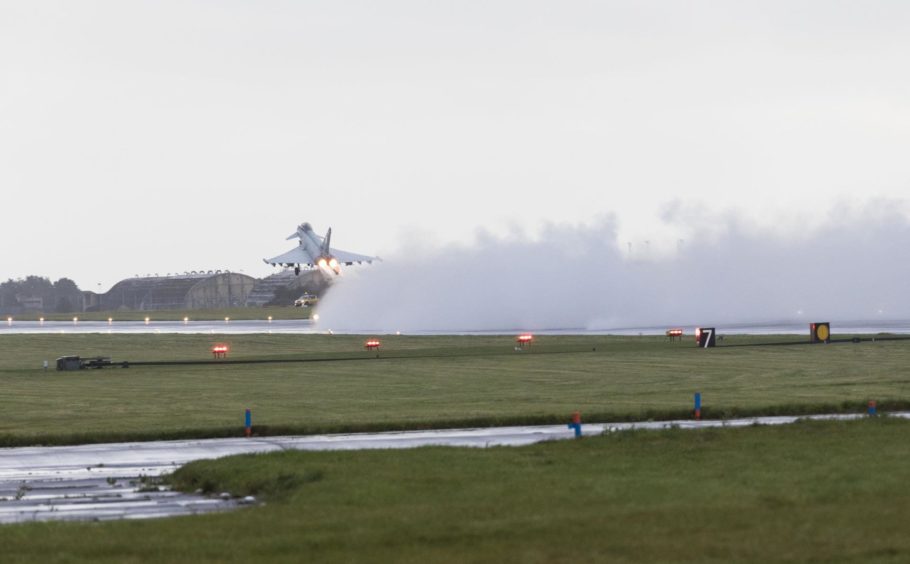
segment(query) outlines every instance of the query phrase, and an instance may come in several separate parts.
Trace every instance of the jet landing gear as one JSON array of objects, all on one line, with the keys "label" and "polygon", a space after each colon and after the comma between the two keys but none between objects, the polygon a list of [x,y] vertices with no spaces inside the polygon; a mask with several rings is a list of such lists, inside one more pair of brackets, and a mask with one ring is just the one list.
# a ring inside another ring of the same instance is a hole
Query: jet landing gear
[{"label": "jet landing gear", "polygon": [[300,267],[296,265],[294,269],[295,275],[299,275],[300,273]]}]

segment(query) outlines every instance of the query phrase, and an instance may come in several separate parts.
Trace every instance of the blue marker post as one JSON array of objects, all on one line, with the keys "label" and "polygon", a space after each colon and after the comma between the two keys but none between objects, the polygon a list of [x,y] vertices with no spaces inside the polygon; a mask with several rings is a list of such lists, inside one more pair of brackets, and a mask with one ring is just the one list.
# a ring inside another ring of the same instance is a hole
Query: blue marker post
[{"label": "blue marker post", "polygon": [[701,419],[701,393],[697,391],[694,395],[694,417],[697,421]]},{"label": "blue marker post", "polygon": [[875,400],[870,400],[868,403],[868,407],[867,412],[869,416],[876,416],[877,414],[877,404]]},{"label": "blue marker post", "polygon": [[574,429],[574,434],[575,438],[579,438],[582,436],[581,421],[580,412],[577,411],[572,414],[572,422],[568,424],[568,429]]},{"label": "blue marker post", "polygon": [[245,437],[250,438],[252,433],[251,416],[251,409],[245,409]]}]

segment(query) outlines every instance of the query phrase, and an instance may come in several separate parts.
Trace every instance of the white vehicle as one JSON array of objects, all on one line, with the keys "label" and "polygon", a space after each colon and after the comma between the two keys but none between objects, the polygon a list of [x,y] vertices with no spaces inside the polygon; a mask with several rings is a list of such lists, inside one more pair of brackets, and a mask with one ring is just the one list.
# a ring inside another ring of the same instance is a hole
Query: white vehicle
[{"label": "white vehicle", "polygon": [[305,293],[297,299],[294,303],[295,307],[310,307],[314,305],[318,302],[318,297],[312,294]]}]

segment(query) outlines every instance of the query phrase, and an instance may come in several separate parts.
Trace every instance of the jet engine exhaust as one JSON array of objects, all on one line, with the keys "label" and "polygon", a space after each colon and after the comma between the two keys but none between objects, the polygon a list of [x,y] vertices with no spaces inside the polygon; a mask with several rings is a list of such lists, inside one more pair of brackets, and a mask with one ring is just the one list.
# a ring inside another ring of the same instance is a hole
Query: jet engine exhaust
[{"label": "jet engine exhaust", "polygon": [[298,238],[299,242],[298,246],[283,254],[264,261],[275,266],[294,266],[295,275],[299,275],[302,267],[315,268],[329,274],[341,275],[341,264],[354,264],[371,263],[378,258],[330,248],[331,228],[326,232],[325,237],[319,237],[313,231],[309,222],[299,225],[296,233],[291,235],[288,239]]}]

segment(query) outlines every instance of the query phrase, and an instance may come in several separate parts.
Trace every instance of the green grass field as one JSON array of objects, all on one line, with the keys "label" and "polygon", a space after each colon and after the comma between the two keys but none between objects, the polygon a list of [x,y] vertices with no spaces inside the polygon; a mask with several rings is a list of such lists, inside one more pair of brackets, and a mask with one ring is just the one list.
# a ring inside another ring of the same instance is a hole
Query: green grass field
[{"label": "green grass field", "polygon": [[400,451],[300,452],[245,456],[193,463],[179,470],[172,481],[181,488],[254,494],[267,501],[264,506],[216,515],[136,522],[31,524],[0,527],[2,562],[698,562],[907,562],[910,558],[910,464],[910,421],[881,419],[850,422],[806,422],[784,427],[701,430],[638,431],[516,448],[464,449],[434,447]]},{"label": "green grass field", "polygon": [[[910,341],[780,347],[735,347],[700,350],[689,340],[672,343],[661,337],[539,336],[529,352],[514,352],[512,336],[384,336],[380,355],[363,351],[364,337],[335,335],[59,335],[0,335],[0,445],[73,443],[139,439],[240,435],[244,408],[251,408],[257,434],[302,433],[526,423],[564,422],[577,409],[587,421],[689,416],[694,391],[702,392],[706,418],[741,414],[802,413],[835,410],[859,410],[872,398],[884,409],[910,406]],[[42,371],[41,361],[68,354],[113,356],[114,360],[207,360],[214,342],[230,343],[230,359],[337,359],[318,362],[200,366],[141,366],[72,372]],[[774,337],[729,337],[725,344],[782,340]]]}]

